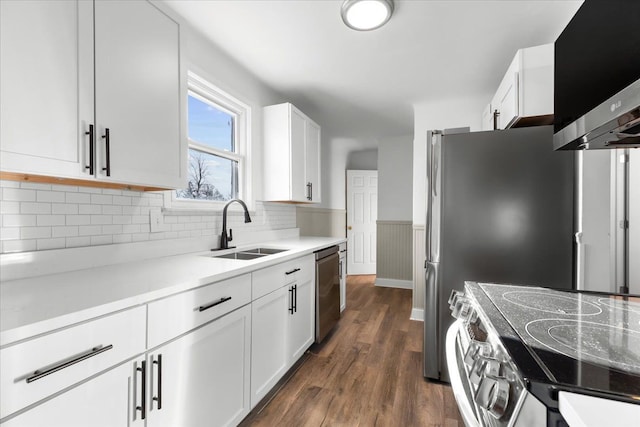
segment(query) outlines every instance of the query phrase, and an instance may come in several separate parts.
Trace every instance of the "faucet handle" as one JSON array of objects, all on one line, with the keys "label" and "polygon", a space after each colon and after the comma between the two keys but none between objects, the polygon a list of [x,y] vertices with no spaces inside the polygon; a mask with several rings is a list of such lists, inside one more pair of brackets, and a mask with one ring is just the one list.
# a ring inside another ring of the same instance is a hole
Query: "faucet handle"
[{"label": "faucet handle", "polygon": [[232,229],[229,229],[227,241],[232,241],[233,239]]}]

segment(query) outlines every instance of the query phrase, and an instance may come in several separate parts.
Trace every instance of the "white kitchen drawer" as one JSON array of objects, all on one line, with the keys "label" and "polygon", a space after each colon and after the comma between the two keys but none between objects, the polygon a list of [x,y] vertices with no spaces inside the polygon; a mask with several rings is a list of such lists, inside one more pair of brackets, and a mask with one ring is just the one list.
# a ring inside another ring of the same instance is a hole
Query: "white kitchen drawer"
[{"label": "white kitchen drawer", "polygon": [[255,300],[288,284],[306,279],[311,275],[315,275],[315,258],[313,254],[300,258],[272,266],[252,273],[252,299]]},{"label": "white kitchen drawer", "polygon": [[0,419],[93,375],[144,352],[145,348],[145,321],[146,307],[141,306],[26,341],[0,350]]},{"label": "white kitchen drawer", "polygon": [[315,278],[315,255],[311,254],[304,257],[298,259],[297,268],[300,268],[300,271],[296,272],[296,280],[299,282],[305,282],[311,280]]},{"label": "white kitchen drawer", "polygon": [[208,285],[204,287],[182,293],[153,302],[148,305],[148,348],[152,348],[194,328],[251,302],[251,274],[241,276]]}]

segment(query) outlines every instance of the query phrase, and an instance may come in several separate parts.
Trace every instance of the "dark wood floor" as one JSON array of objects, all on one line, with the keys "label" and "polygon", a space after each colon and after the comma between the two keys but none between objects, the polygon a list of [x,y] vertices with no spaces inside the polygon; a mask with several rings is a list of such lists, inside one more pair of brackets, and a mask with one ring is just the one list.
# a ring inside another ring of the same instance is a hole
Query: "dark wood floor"
[{"label": "dark wood floor", "polygon": [[322,344],[312,346],[297,370],[266,405],[258,406],[240,426],[387,426],[464,426],[457,409],[450,387],[425,381],[422,374],[422,323],[409,320],[411,308],[411,290],[374,287],[375,276],[348,276],[347,281],[347,305],[339,324]]}]

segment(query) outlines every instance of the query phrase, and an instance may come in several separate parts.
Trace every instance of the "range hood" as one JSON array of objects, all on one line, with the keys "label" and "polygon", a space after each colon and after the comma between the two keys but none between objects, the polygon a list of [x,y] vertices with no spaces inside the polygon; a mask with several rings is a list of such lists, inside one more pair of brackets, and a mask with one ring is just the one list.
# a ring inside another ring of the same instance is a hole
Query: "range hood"
[{"label": "range hood", "polygon": [[604,149],[640,147],[640,33],[637,26],[640,21],[640,1],[616,0],[585,0],[572,19],[555,42],[554,75],[554,150]]},{"label": "range hood", "polygon": [[637,81],[556,133],[553,139],[554,149],[569,150],[619,148],[625,148],[640,147],[640,80]]}]

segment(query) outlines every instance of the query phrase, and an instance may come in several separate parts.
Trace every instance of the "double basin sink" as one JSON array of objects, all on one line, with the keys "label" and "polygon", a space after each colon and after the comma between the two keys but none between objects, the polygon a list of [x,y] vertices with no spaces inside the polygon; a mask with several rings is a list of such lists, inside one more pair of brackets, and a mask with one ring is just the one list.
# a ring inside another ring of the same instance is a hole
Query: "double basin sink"
[{"label": "double basin sink", "polygon": [[222,255],[216,255],[212,257],[217,258],[230,259],[243,260],[251,260],[269,255],[275,254],[287,251],[288,249],[261,248],[260,248],[256,248],[252,249],[248,249]]}]

